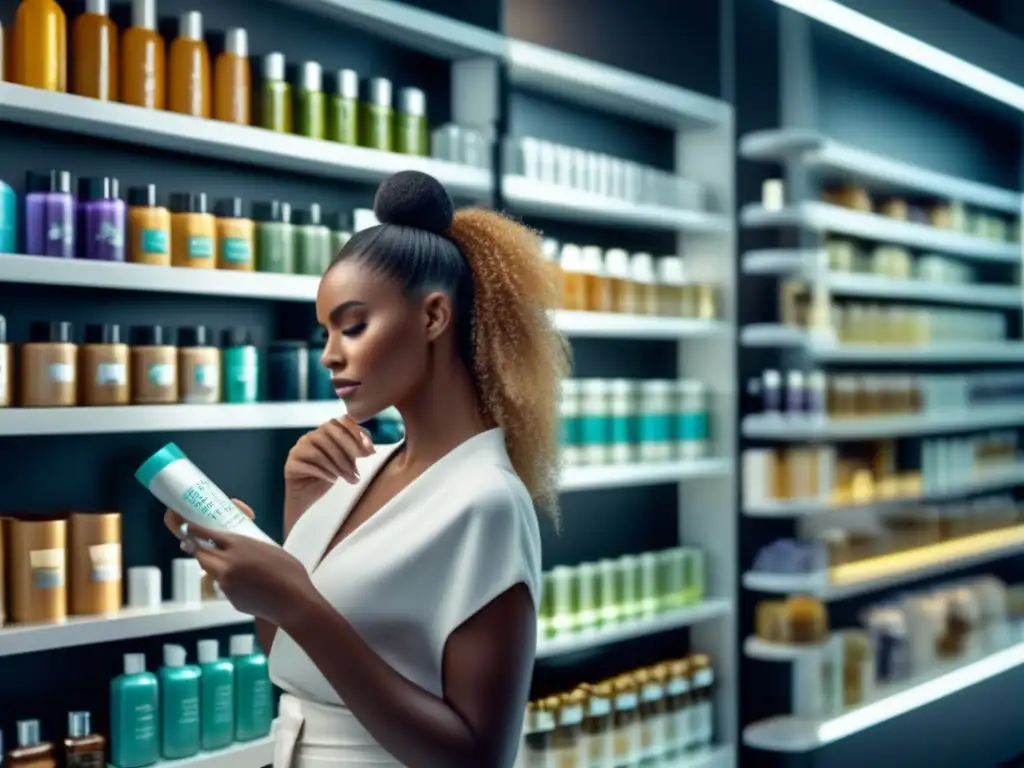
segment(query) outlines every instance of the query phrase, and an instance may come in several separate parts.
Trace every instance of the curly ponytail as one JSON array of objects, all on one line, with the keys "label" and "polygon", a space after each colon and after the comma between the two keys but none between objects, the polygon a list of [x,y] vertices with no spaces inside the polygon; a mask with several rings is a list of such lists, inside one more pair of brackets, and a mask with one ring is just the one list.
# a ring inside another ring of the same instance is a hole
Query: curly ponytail
[{"label": "curly ponytail", "polygon": [[558,395],[561,380],[571,372],[569,348],[547,309],[559,302],[558,287],[541,254],[538,234],[498,213],[472,207],[456,212],[449,235],[469,263],[474,279],[473,372],[484,417],[506,431],[506,443],[512,463],[537,505],[557,519],[560,469]]}]

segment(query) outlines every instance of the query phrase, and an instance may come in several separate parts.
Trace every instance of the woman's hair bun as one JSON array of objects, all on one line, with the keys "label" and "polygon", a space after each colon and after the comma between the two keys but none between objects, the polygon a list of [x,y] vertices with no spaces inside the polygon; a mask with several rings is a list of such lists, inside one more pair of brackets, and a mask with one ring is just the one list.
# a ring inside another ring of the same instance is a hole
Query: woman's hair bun
[{"label": "woman's hair bun", "polygon": [[402,225],[441,234],[448,232],[452,227],[455,205],[443,185],[435,178],[422,172],[409,170],[396,173],[384,181],[377,190],[374,203],[374,210],[377,220],[384,224]]}]

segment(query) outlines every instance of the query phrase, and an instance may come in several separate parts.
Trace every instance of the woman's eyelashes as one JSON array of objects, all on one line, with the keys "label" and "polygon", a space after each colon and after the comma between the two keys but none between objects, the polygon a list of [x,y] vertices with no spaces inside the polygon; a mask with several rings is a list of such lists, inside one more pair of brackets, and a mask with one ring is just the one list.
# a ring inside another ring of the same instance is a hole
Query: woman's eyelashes
[{"label": "woman's eyelashes", "polygon": [[347,337],[355,337],[362,333],[366,327],[366,322],[360,322],[343,328],[341,332]]}]

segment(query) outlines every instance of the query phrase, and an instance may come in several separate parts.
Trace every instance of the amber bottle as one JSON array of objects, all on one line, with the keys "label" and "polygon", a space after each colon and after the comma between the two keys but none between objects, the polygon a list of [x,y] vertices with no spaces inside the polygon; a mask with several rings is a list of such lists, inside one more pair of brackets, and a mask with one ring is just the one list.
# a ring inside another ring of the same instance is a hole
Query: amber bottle
[{"label": "amber bottle", "polygon": [[170,46],[168,81],[168,107],[170,111],[209,119],[212,115],[212,96],[209,54],[203,35],[203,22],[201,13],[193,10],[183,14],[180,19],[178,36]]},{"label": "amber bottle", "polygon": [[67,92],[67,49],[66,16],[55,0],[22,0],[16,13],[12,42],[13,47],[12,56],[14,64],[9,80],[22,85],[52,91]]},{"label": "amber bottle", "polygon": [[120,97],[123,103],[155,109],[165,109],[166,55],[164,40],[157,31],[156,0],[132,0],[131,13],[131,26],[124,31],[120,48]]},{"label": "amber bottle", "polygon": [[112,101],[117,99],[118,73],[117,61],[118,37],[116,26],[109,16],[109,0],[87,0],[85,13],[77,17],[72,25],[72,91],[76,94],[93,98]]}]

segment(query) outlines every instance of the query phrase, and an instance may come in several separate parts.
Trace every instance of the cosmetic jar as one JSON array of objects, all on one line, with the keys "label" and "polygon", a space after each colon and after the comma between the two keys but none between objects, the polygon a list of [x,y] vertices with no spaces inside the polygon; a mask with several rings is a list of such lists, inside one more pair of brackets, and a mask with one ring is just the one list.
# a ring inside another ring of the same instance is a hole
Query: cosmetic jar
[{"label": "cosmetic jar", "polygon": [[128,606],[132,608],[157,609],[162,603],[162,575],[160,569],[154,566],[136,566],[128,569]]},{"label": "cosmetic jar", "polygon": [[178,403],[178,351],[173,342],[172,332],[160,326],[139,326],[132,328],[131,369],[131,379],[132,403],[140,405]]},{"label": "cosmetic jar", "polygon": [[221,402],[220,350],[213,344],[213,335],[210,329],[204,326],[179,328],[178,339],[178,368],[180,401],[184,403],[205,404]]},{"label": "cosmetic jar", "polygon": [[68,322],[33,322],[30,327],[30,341],[20,346],[20,405],[24,407],[68,407],[77,405],[77,347],[72,340],[72,324]]},{"label": "cosmetic jar", "polygon": [[63,519],[31,520],[11,518],[6,526],[9,563],[10,619],[16,623],[45,622],[60,621],[66,617],[67,608],[66,561],[67,525]]},{"label": "cosmetic jar", "polygon": [[74,615],[104,615],[120,612],[122,605],[122,558],[121,515],[116,512],[87,514],[72,514],[68,521],[69,601],[69,614]]},{"label": "cosmetic jar", "polygon": [[130,353],[128,345],[122,341],[120,326],[115,324],[87,325],[85,333],[85,344],[79,348],[78,375],[79,387],[79,404],[87,406],[112,406],[129,404],[130,396],[128,372]]}]

